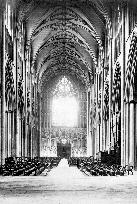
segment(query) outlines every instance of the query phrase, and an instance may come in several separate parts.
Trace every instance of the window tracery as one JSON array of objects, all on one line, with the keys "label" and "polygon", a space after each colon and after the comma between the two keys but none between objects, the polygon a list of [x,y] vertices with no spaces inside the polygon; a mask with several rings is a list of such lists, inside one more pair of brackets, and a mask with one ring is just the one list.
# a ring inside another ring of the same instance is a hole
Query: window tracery
[{"label": "window tracery", "polygon": [[55,87],[53,91],[52,110],[52,125],[55,126],[72,127],[77,126],[78,120],[78,105],[75,95],[76,97],[76,91],[73,85],[67,77],[63,76],[58,82]]},{"label": "window tracery", "polygon": [[70,81],[64,76],[63,76],[56,86],[53,92],[53,96],[56,97],[71,97],[75,95],[76,95],[76,89],[75,91],[74,87]]}]

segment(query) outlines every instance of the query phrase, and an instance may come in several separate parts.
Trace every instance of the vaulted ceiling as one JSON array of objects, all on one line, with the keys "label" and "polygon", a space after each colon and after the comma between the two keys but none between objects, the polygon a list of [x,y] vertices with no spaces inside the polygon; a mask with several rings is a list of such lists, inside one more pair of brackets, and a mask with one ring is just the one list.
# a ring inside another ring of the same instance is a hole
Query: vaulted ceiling
[{"label": "vaulted ceiling", "polygon": [[69,75],[74,76],[81,80],[83,84],[87,86],[92,80],[94,76],[95,68],[97,64],[98,52],[99,48],[103,47],[104,40],[104,36],[106,31],[106,24],[109,20],[109,5],[110,5],[108,0],[103,1],[99,0],[30,0],[21,0],[17,2],[16,7],[18,11],[18,19],[24,20],[26,27],[27,34],[26,32],[27,43],[31,49],[31,65],[34,73],[41,85],[60,73],[62,74],[64,73]]}]

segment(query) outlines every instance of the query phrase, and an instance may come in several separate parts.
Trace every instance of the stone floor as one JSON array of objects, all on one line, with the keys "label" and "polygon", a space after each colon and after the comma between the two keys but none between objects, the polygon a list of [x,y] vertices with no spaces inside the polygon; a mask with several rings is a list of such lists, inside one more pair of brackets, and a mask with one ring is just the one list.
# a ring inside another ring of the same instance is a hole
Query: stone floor
[{"label": "stone floor", "polygon": [[134,172],[134,175],[127,176],[121,177],[120,176],[112,177],[109,176],[105,177],[97,176],[99,177],[88,176],[79,171],[76,167],[68,167],[67,160],[63,159],[56,168],[52,169],[47,176],[45,171],[40,176],[12,177],[0,177],[0,204],[36,204],[89,204],[115,204],[137,204],[137,172]]}]

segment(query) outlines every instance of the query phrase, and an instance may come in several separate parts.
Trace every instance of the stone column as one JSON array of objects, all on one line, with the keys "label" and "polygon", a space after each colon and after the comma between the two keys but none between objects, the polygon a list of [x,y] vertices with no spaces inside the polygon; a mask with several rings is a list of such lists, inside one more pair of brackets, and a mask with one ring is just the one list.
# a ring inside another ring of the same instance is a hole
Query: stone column
[{"label": "stone column", "polygon": [[[2,119],[3,121],[2,114],[2,65],[3,67],[2,60],[3,55],[2,57],[3,49],[3,48],[1,45],[0,52],[0,65],[1,69],[0,70],[0,82],[1,86],[0,97],[0,164],[1,166],[2,151]],[[0,44],[2,45],[3,42],[2,37],[2,33],[3,29],[2,25],[3,13],[1,9],[0,16]]]},{"label": "stone column", "polygon": [[104,150],[103,149],[103,68],[101,71],[101,87],[102,85],[101,90],[101,102],[100,106],[101,104],[100,111],[100,117],[101,121],[100,126],[100,151]]},{"label": "stone column", "polygon": [[51,128],[52,124],[52,106],[51,97],[50,95],[49,104],[49,128]]},{"label": "stone column", "polygon": [[27,61],[28,57],[27,54],[29,53],[26,52],[24,57],[25,59],[24,60],[25,74],[24,73],[25,77],[25,95],[24,93],[25,97],[25,157],[29,156],[28,155],[28,150],[27,145],[28,147],[27,143],[28,145],[28,133],[27,135],[28,130],[27,117],[27,90],[28,92],[27,85],[27,81],[28,83],[27,78]]},{"label": "stone column", "polygon": [[6,111],[5,114],[5,157],[8,157],[8,123],[9,125],[8,120],[8,111]]},{"label": "stone column", "polygon": [[130,139],[129,144],[129,165],[133,165],[134,167],[135,155],[135,106],[134,102],[130,102],[130,137],[129,141]]},{"label": "stone column", "polygon": [[99,109],[98,105],[99,93],[99,76],[97,72],[97,88],[96,95],[97,95],[96,99],[97,97],[96,102],[96,115],[97,113],[96,118],[96,124],[97,122],[96,130],[97,128],[96,135],[96,155],[100,150],[100,129],[99,124],[100,126],[99,122],[98,113]]},{"label": "stone column", "polygon": [[[37,126],[37,134],[38,134],[37,138],[38,136],[37,141],[38,145],[37,143],[38,147],[37,156],[40,157],[40,153],[41,147],[40,148],[41,140],[41,130],[40,132],[41,128],[41,124],[40,126],[41,122],[41,99],[40,94],[41,93],[37,92],[37,99],[38,101],[37,105],[38,105],[37,109],[38,113],[37,112],[38,117]],[[37,89],[38,91],[38,87],[37,85]]]},{"label": "stone column", "polygon": [[11,155],[11,111],[8,111],[8,157],[12,156]]},{"label": "stone column", "polygon": [[129,129],[129,123],[130,119],[129,114],[129,103],[126,103],[125,106],[125,164],[128,165],[129,161],[129,132],[130,134]]},{"label": "stone column", "polygon": [[11,156],[13,156],[14,148],[13,150],[14,146],[14,123],[13,110],[11,113]]},{"label": "stone column", "polygon": [[104,140],[105,138],[104,145],[104,149],[106,152],[107,147],[107,143],[108,133],[108,121],[104,121]]},{"label": "stone column", "polygon": [[46,95],[47,103],[46,104],[47,108],[46,106],[47,113],[46,117],[47,123],[47,127],[46,127],[48,131],[49,125],[49,95],[48,97],[49,93],[48,91],[47,93],[47,97]]},{"label": "stone column", "polygon": [[103,143],[102,150],[103,151],[105,151],[106,147],[106,122],[103,118],[103,132],[102,130],[103,134],[103,138],[102,145]]},{"label": "stone column", "polygon": [[94,90],[94,85],[92,85],[92,88],[90,92],[90,119],[89,124],[90,122],[89,127],[89,133],[91,141],[91,149],[90,153],[91,151],[91,156],[94,156],[95,148],[95,131],[94,122],[95,118],[93,118],[94,112],[94,107],[95,109],[94,104],[94,99],[95,95]]},{"label": "stone column", "polygon": [[90,94],[88,90],[87,92],[87,156],[90,156],[90,141],[89,128],[89,119],[90,121],[89,114],[89,101],[90,103],[89,98],[89,94]]},{"label": "stone column", "polygon": [[111,139],[110,137],[111,140],[110,141],[112,151],[114,148],[114,113],[112,113],[111,116]]},{"label": "stone column", "polygon": [[125,142],[124,125],[124,116],[125,118],[124,111],[124,102],[125,86],[125,8],[123,4],[122,15],[122,49],[121,53],[123,53],[122,56],[121,74],[121,165],[125,166]]},{"label": "stone column", "polygon": [[22,146],[21,137],[21,119],[19,115],[19,112],[17,117],[18,121],[18,132],[16,140],[16,155],[17,157],[21,157],[21,144]]},{"label": "stone column", "polygon": [[22,132],[23,128],[22,129],[23,125],[23,119],[21,115],[20,124],[20,130],[21,144],[21,157],[25,155],[22,154],[24,153],[23,150],[23,130]]},{"label": "stone column", "polygon": [[[18,134],[19,130],[19,126],[18,113],[18,69],[17,54],[17,30],[14,38],[14,48],[13,46],[14,50],[14,56],[15,72],[15,82],[16,86],[15,84],[16,98],[16,110],[14,112],[14,119],[16,122],[15,126],[16,126],[16,131],[14,132],[15,136],[14,134],[15,141],[14,139],[15,143],[15,155],[16,157],[19,156],[19,150],[18,152],[19,147],[17,146],[18,144],[17,140],[18,142],[19,132]],[[15,129],[15,127],[13,128]]]},{"label": "stone column", "polygon": [[28,133],[27,135],[28,131],[27,116],[27,110],[26,112],[25,125],[26,126],[25,129],[25,157],[29,156],[28,155]]},{"label": "stone column", "polygon": [[101,69],[102,67],[102,84],[101,82],[102,85],[101,90],[102,88],[101,93],[101,151],[104,151],[105,149],[105,122],[103,118],[103,112],[104,98],[104,74],[103,63],[100,64],[102,64]]},{"label": "stone column", "polygon": [[25,132],[24,130],[26,129],[26,128],[24,124],[25,124],[25,116],[23,116],[22,123],[22,154],[24,158],[25,154],[25,135],[26,137]]},{"label": "stone column", "polygon": [[135,170],[137,170],[137,102],[135,105],[135,129],[136,127],[135,132]]},{"label": "stone column", "polygon": [[116,141],[117,131],[117,118],[116,120],[117,116],[116,114],[118,114],[116,113],[114,114],[113,115],[113,137],[114,147],[115,145],[115,144],[117,140]]},{"label": "stone column", "polygon": [[95,129],[96,129],[95,133],[94,137],[95,135],[94,140],[95,141],[94,148],[95,151],[94,152],[94,156],[96,159],[97,148],[98,142],[97,137],[98,139],[98,132],[97,128],[98,130],[97,117],[97,105],[98,91],[98,78],[97,69],[96,72],[96,76],[95,80],[96,80],[95,85],[94,89],[95,87],[96,99],[95,104],[96,112],[95,119],[96,117],[95,122]]},{"label": "stone column", "polygon": [[[39,149],[40,153],[39,151],[39,156],[41,156],[42,148],[42,130],[41,125],[42,121],[41,112],[42,104],[41,99],[41,95],[39,92],[39,138],[40,136],[39,141],[39,145],[40,145]],[[45,121],[43,122],[45,123]],[[45,124],[44,125],[45,128]]]},{"label": "stone column", "polygon": [[109,123],[108,121],[109,128],[108,139],[107,150],[110,151],[111,147],[111,113],[112,99],[112,73],[113,75],[112,70],[112,39],[110,36],[110,44],[109,48],[110,46],[110,50],[109,65]]},{"label": "stone column", "polygon": [[118,130],[119,118],[119,114],[117,112],[116,117],[116,144],[118,141],[118,134],[119,134]]},{"label": "stone column", "polygon": [[15,121],[15,111],[12,111],[12,119],[11,117],[12,123],[12,130],[10,131],[12,131],[11,135],[12,135],[11,147],[12,151],[11,149],[12,153],[11,151],[11,156],[14,157],[16,156],[16,136],[15,138],[16,130],[15,132],[16,127],[14,126],[16,126]]},{"label": "stone column", "polygon": [[21,157],[21,133],[20,134],[21,128],[20,115],[18,107],[18,82],[19,78],[18,71],[19,73],[18,66],[18,42],[19,44],[18,34],[16,30],[15,48],[14,46],[15,56],[14,56],[16,63],[16,104],[17,102],[16,107],[17,111],[16,114],[16,118],[17,122],[16,127],[17,127],[16,140],[16,155],[17,157]]},{"label": "stone column", "polygon": [[92,138],[91,137],[93,136],[91,132],[91,127],[90,126],[91,122],[90,124],[91,118],[90,117],[90,113],[91,109],[90,111],[91,107],[91,93],[92,92],[88,91],[87,96],[87,155],[89,156],[93,155],[92,152],[93,147],[92,144]]},{"label": "stone column", "polygon": [[6,158],[5,151],[6,153],[5,144],[5,64],[6,66],[5,57],[5,12],[3,13],[2,22],[3,20],[2,25],[3,35],[2,44],[3,46],[2,61],[3,59],[2,64],[2,72],[1,70],[2,78],[1,82],[2,86],[2,117],[1,132],[1,164],[4,164],[5,162],[5,156]]},{"label": "stone column", "polygon": [[87,92],[87,156],[90,156],[89,143],[89,124],[88,126],[89,122],[88,124],[89,119],[88,115],[89,117],[88,113],[89,109],[88,108],[89,107],[88,104],[89,106],[88,101],[89,97],[88,96],[88,90]]}]

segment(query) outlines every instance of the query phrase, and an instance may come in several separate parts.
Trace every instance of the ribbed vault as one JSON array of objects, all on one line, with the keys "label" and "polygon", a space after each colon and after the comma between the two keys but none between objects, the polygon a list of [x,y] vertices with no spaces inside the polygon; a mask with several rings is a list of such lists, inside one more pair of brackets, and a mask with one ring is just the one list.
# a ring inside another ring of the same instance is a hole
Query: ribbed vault
[{"label": "ribbed vault", "polygon": [[27,30],[26,37],[27,39],[26,48],[31,51],[31,70],[34,75],[34,79],[36,79],[40,86],[45,82],[51,80],[52,76],[60,72],[75,75],[87,86],[88,86],[92,80],[93,82],[95,70],[98,63],[98,54],[100,49],[103,49],[105,29],[106,29],[105,24],[109,22],[109,16],[108,1],[106,5],[99,1],[80,1],[70,1],[66,0],[64,1],[60,1],[56,0],[52,1],[45,0],[45,1],[27,0],[29,1],[21,0],[16,6],[18,9],[18,14],[19,18],[25,22],[26,30]]}]

